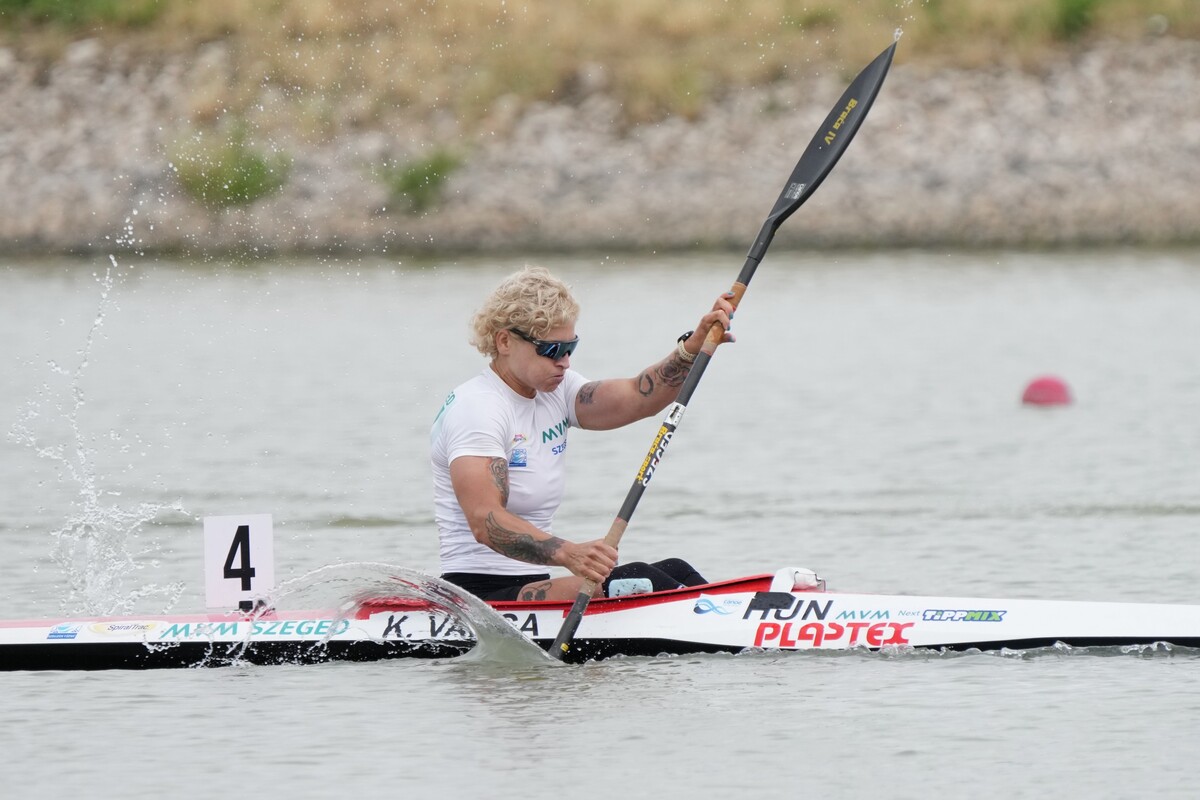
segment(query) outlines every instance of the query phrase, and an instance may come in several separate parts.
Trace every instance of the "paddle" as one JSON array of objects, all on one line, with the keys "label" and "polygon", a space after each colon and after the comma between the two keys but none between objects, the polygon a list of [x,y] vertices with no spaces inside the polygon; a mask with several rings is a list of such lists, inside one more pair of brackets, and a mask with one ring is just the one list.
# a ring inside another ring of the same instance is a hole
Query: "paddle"
[{"label": "paddle", "polygon": [[[896,43],[892,43],[855,78],[818,130],[802,155],[749,251],[746,261],[732,288],[732,305],[738,306],[755,271],[780,225],[812,195],[845,151],[873,103],[891,64]],[[682,418],[690,399],[717,347],[723,340],[726,331],[719,325],[713,325],[675,401],[669,408],[619,512],[604,539],[610,546],[617,547],[640,499]],[[597,584],[586,580],[549,651],[553,657],[562,661],[566,654]]]}]

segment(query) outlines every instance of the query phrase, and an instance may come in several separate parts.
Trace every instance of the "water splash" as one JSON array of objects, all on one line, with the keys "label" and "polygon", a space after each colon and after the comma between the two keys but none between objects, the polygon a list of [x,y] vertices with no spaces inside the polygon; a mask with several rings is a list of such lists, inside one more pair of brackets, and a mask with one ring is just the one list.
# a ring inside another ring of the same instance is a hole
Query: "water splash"
[{"label": "water splash", "polygon": [[455,661],[483,661],[515,666],[558,665],[542,648],[515,630],[508,621],[480,599],[458,587],[419,571],[377,562],[350,562],[322,567],[278,585],[264,600],[263,608],[286,607],[336,608],[338,619],[350,618],[367,603],[384,598],[397,598],[423,601],[455,618],[475,635],[477,645]]},{"label": "water splash", "polygon": [[[68,481],[76,486],[79,494],[73,503],[74,513],[50,536],[56,541],[50,556],[66,575],[67,590],[59,603],[65,614],[106,615],[132,612],[140,602],[153,597],[163,597],[162,611],[170,610],[183,592],[183,583],[147,584],[129,589],[125,582],[157,552],[156,544],[137,551],[132,547],[145,526],[167,511],[185,513],[179,502],[169,505],[142,503],[131,509],[107,501],[120,493],[102,490],[95,466],[96,451],[85,433],[81,419],[86,400],[82,381],[89,367],[93,348],[113,304],[112,295],[120,266],[112,255],[103,276],[96,276],[100,285],[100,302],[73,370],[52,360],[47,363],[52,374],[66,378],[67,386],[61,393],[44,384],[38,394],[54,408],[48,424],[65,421],[70,433],[67,444],[46,444],[34,427],[44,422],[41,401],[30,401],[23,415],[10,427],[9,438],[57,465],[60,481]],[[115,431],[109,437],[120,438]]]}]

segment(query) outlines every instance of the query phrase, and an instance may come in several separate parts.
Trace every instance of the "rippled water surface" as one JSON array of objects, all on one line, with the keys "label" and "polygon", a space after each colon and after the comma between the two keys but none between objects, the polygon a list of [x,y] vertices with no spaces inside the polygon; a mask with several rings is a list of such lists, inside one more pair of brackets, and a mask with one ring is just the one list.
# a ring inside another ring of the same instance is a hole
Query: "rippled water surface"
[{"label": "rippled water surface", "polygon": [[[733,325],[739,342],[718,351],[625,537],[623,558],[685,556],[713,579],[798,564],[818,570],[834,589],[904,593],[1200,603],[1200,266],[1198,251],[771,254],[757,273]],[[205,797],[235,789],[267,796],[525,795],[569,792],[632,797],[820,794],[824,796],[1190,797],[1200,695],[1200,654],[1165,651],[939,655],[803,654],[617,660],[574,668],[486,661],[247,668],[201,671],[0,674],[0,744],[12,796]],[[0,263],[0,480],[0,617],[201,609],[202,517],[262,511],[275,517],[276,575],[284,581],[339,562],[377,562],[437,571],[427,463],[428,427],[447,391],[484,365],[465,342],[467,317],[494,282],[526,260],[409,263],[322,260],[198,266],[132,258]],[[539,258],[572,283],[584,307],[574,367],[591,378],[630,374],[662,356],[738,273],[740,255]],[[614,433],[572,433],[570,492],[556,530],[577,539],[604,534],[658,425],[650,420]],[[1018,403],[1024,384],[1044,372],[1064,377],[1077,398],[1070,408],[1032,409]]]}]

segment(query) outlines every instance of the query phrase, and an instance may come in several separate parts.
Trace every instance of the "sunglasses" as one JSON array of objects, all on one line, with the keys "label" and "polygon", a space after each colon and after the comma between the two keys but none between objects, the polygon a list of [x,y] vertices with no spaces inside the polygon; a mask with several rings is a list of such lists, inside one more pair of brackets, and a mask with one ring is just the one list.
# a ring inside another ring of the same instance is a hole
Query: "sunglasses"
[{"label": "sunglasses", "polygon": [[556,361],[572,354],[578,345],[579,340],[578,336],[570,340],[562,341],[550,341],[533,338],[516,328],[510,330],[522,339],[532,344],[537,355]]}]

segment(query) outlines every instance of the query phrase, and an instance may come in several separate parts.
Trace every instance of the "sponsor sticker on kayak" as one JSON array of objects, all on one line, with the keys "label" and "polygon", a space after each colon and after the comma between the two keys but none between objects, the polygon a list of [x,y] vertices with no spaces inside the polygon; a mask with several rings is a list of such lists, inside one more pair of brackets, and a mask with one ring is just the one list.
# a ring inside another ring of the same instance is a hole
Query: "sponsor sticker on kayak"
[{"label": "sponsor sticker on kayak", "polygon": [[698,615],[712,615],[720,617],[731,615],[744,604],[744,599],[737,597],[726,597],[701,594],[693,606],[693,612]]},{"label": "sponsor sticker on kayak", "polygon": [[755,618],[756,611],[758,620],[774,619],[783,621],[795,619],[807,620],[808,619],[825,620],[833,606],[833,600],[804,599],[789,592],[767,591],[755,593],[741,619],[748,620]]},{"label": "sponsor sticker on kayak", "polygon": [[787,649],[869,647],[910,644],[909,631],[916,623],[891,621],[893,609],[836,604],[832,599],[806,598],[787,592],[768,591],[755,593],[742,616],[743,620],[757,622],[752,646]]},{"label": "sponsor sticker on kayak", "polygon": [[887,645],[909,645],[908,630],[917,623],[909,622],[904,623],[890,622],[873,623],[860,621],[844,623],[779,623],[765,622],[758,625],[754,643],[755,647],[773,646],[787,649],[796,648],[820,648],[828,644],[837,648],[852,647],[881,647]]},{"label": "sponsor sticker on kayak", "polygon": [[153,621],[139,621],[135,620],[127,621],[120,621],[96,622],[88,626],[88,631],[92,634],[108,637],[128,637],[139,638],[153,633],[158,627],[160,623]]},{"label": "sponsor sticker on kayak", "polygon": [[939,622],[1002,622],[1007,610],[972,610],[950,609],[928,609],[923,612],[922,618],[924,621]]},{"label": "sponsor sticker on kayak", "polygon": [[249,636],[255,638],[284,638],[301,639],[330,637],[345,634],[350,626],[349,620],[319,619],[232,621],[216,622],[182,622],[164,623],[156,638],[160,640],[193,639],[239,639]]},{"label": "sponsor sticker on kayak", "polygon": [[47,640],[71,640],[75,639],[83,628],[84,623],[61,623],[52,627],[47,636]]}]

